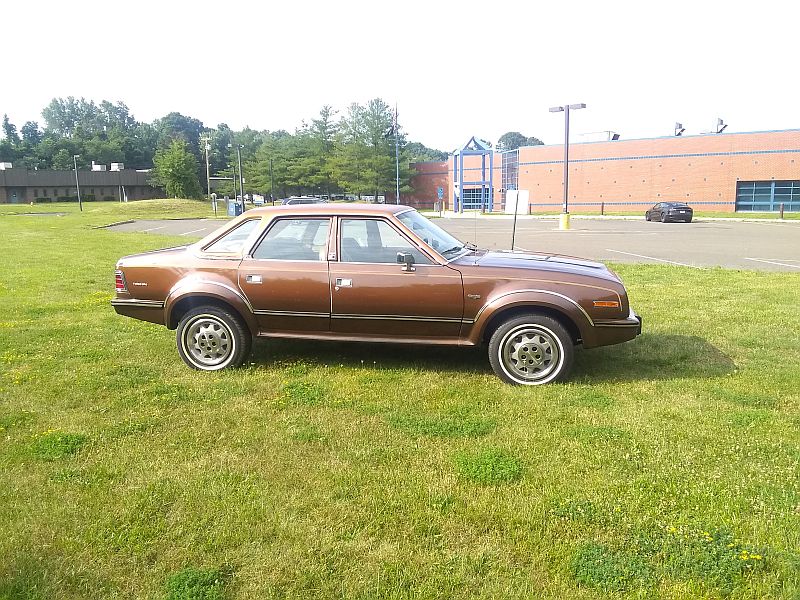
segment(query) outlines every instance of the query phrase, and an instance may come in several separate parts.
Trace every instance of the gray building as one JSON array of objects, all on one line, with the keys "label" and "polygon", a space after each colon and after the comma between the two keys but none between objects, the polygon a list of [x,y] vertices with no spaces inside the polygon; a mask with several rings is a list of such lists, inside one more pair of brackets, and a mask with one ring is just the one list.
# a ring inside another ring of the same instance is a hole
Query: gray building
[{"label": "gray building", "polygon": [[[5,162],[0,170],[0,203],[19,203],[69,201],[77,201],[75,172],[71,170],[33,170],[10,168]],[[78,170],[78,177],[82,201],[111,201],[148,199],[164,197],[164,191],[150,184],[150,173],[129,169],[116,171],[98,171]]]}]

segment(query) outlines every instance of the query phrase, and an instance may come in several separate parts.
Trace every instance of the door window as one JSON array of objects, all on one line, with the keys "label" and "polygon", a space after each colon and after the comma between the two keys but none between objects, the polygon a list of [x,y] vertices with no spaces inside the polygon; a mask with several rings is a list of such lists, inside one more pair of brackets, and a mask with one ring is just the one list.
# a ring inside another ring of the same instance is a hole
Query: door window
[{"label": "door window", "polygon": [[411,253],[416,264],[431,264],[430,260],[415,246],[406,238],[385,221],[376,219],[342,219],[341,224],[341,261],[346,262],[375,263],[397,263],[397,256],[399,252]]},{"label": "door window", "polygon": [[205,248],[205,252],[222,253],[226,253],[239,252],[261,219],[251,219],[244,222]]},{"label": "door window", "polygon": [[327,242],[330,219],[282,219],[274,223],[253,253],[253,258],[266,260],[319,261],[327,261]]}]

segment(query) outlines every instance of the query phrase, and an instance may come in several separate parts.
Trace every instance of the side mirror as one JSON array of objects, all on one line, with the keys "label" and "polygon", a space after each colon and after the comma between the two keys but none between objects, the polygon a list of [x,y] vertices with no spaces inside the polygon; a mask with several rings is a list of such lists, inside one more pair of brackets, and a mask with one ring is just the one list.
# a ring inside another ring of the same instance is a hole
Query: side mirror
[{"label": "side mirror", "polygon": [[402,271],[415,271],[413,254],[406,252],[398,252],[397,255],[397,260],[396,258],[398,264],[404,264]]}]

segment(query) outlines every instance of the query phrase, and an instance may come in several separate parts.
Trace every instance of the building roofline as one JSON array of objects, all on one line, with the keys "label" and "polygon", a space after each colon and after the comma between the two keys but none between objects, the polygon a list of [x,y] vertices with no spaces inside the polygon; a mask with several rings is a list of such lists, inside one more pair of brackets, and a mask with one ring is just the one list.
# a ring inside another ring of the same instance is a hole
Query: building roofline
[{"label": "building roofline", "polygon": [[[774,133],[790,133],[795,132],[800,133],[800,128],[789,128],[791,129],[769,130],[746,131],[740,132],[728,131],[717,134],[712,132],[677,136],[671,135],[648,137],[624,139],[617,140],[583,141],[570,142],[570,146],[596,144],[606,144],[610,143],[617,144],[625,142],[654,140],[675,139],[682,139],[715,136],[748,135],[752,135]],[[563,142],[554,144],[547,144],[527,145],[521,146],[518,148],[529,148],[552,147],[563,146]],[[513,150],[497,152],[499,154],[515,151]]]}]

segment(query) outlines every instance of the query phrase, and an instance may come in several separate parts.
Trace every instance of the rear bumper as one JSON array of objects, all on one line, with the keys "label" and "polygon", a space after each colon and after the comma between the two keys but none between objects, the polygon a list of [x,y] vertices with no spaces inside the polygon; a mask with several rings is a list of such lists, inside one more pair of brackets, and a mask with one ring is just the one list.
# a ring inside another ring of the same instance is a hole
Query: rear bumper
[{"label": "rear bumper", "polygon": [[116,298],[111,300],[111,304],[117,314],[137,319],[159,324],[165,324],[164,313],[164,301],[125,299]]}]

